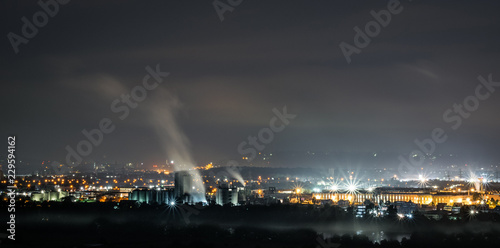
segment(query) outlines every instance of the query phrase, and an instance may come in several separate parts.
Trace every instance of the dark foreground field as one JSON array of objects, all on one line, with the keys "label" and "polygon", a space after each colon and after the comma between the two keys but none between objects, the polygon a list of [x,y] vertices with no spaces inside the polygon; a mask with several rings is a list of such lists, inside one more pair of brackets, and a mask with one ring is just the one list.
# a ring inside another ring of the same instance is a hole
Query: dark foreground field
[{"label": "dark foreground field", "polygon": [[[438,221],[432,221],[417,213],[412,219],[399,219],[395,216],[380,218],[355,218],[348,212],[336,207],[326,207],[287,205],[226,207],[214,206],[204,207],[190,206],[144,205],[140,207],[124,206],[117,207],[112,203],[47,203],[42,206],[19,208],[16,214],[16,241],[2,240],[1,247],[208,247],[312,247],[419,247],[491,247],[500,245],[500,231],[499,214],[480,214],[475,217],[464,215],[455,221],[444,219]],[[402,235],[404,238],[394,238]]]}]

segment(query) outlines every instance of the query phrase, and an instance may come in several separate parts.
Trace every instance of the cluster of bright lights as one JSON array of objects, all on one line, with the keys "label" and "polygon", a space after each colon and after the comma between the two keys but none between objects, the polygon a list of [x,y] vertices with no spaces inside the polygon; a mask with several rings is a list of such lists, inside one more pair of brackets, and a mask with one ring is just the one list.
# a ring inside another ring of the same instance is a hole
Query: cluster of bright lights
[{"label": "cluster of bright lights", "polygon": [[400,221],[401,220],[405,218],[405,217],[409,219],[412,219],[413,218],[413,214],[409,213],[410,214],[406,214],[398,213],[397,215]]},{"label": "cluster of bright lights", "polygon": [[371,213],[373,217],[378,217],[382,216],[383,213],[380,211],[380,212],[375,209],[373,209],[370,211],[370,215]]},{"label": "cluster of bright lights", "polygon": [[483,176],[479,177],[479,176],[472,172],[469,172],[467,179],[468,184],[472,187],[477,191],[480,191],[482,184],[485,188],[491,180],[488,176]]},{"label": "cluster of bright lights", "polygon": [[326,187],[324,188],[330,191],[330,193],[336,193],[339,191],[345,191],[349,194],[353,195],[359,193],[359,191],[363,189],[369,192],[373,192],[377,186],[370,183],[370,181],[362,183],[362,178],[359,178],[355,172],[352,172],[347,174],[341,173],[343,174],[341,178],[334,179],[333,177],[327,178],[328,182],[322,182]]},{"label": "cluster of bright lights", "polygon": [[478,183],[478,177],[474,174],[476,173],[470,172],[469,173],[469,174],[466,181],[467,181],[470,186],[473,187],[475,188],[473,189],[479,190]]},{"label": "cluster of bright lights", "polygon": [[[328,178],[329,182],[323,184],[326,186],[325,189],[330,191],[330,193],[335,193],[342,190],[343,191],[347,191],[347,193],[351,194],[355,194],[359,193],[359,191],[363,189],[369,192],[373,192],[376,188],[376,185],[368,183],[361,184],[361,180],[360,180],[350,177],[352,178],[346,179],[342,178],[342,180],[334,179],[329,179]],[[317,189],[313,189],[314,192]]]}]

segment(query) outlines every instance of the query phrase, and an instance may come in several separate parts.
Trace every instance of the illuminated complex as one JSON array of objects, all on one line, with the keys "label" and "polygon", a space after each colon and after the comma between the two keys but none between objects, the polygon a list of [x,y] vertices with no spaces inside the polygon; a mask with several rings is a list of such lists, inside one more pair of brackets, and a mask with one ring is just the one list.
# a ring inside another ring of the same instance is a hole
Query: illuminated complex
[{"label": "illuminated complex", "polygon": [[[382,202],[410,201],[417,204],[425,204],[423,205],[443,203],[448,204],[461,203],[465,205],[468,205],[480,203],[479,200],[473,200],[473,196],[465,192],[461,193],[441,192],[432,192],[427,190],[412,188],[378,188],[372,191],[364,190],[359,190],[356,192],[345,191],[322,193],[313,193],[312,197],[317,200],[329,200],[336,202],[343,200],[348,201],[352,204],[361,204],[368,200],[376,205]],[[482,199],[500,198],[498,195],[487,195]]]}]

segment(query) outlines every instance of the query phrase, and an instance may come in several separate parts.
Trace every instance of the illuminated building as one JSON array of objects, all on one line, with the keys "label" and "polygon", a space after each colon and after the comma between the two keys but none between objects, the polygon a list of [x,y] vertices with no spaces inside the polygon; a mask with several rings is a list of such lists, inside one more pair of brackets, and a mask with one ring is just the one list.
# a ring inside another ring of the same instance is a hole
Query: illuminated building
[{"label": "illuminated building", "polygon": [[364,217],[366,214],[366,206],[362,205],[358,205],[360,206],[356,206],[355,215],[357,217]]},{"label": "illuminated building", "polygon": [[224,205],[230,203],[234,205],[238,205],[238,188],[235,186],[229,186],[226,184],[224,184],[219,186],[219,188],[216,193],[216,204],[220,205]]},{"label": "illuminated building", "polygon": [[62,199],[63,198],[69,196],[69,192],[63,191],[59,191],[45,192],[43,191],[39,193],[32,193],[31,197],[32,201],[61,201]]},{"label": "illuminated building", "polygon": [[372,191],[360,190],[357,192],[342,191],[325,193],[313,193],[313,197],[319,200],[330,200],[337,202],[341,200],[348,201],[352,204],[357,205],[362,204],[366,199],[376,204],[383,202],[408,202],[410,201],[416,204],[422,204],[426,205],[434,202],[434,204],[451,201],[460,201],[459,199],[465,203],[467,199],[467,195],[457,194],[452,195],[433,192],[427,190],[414,188],[378,188]]},{"label": "illuminated building", "polygon": [[190,199],[192,194],[193,188],[193,176],[187,171],[176,171],[174,175],[175,197],[181,200],[183,203],[193,201]]},{"label": "illuminated building", "polygon": [[144,203],[149,204],[156,203],[163,204],[161,203],[169,204],[174,199],[175,199],[173,190],[163,190],[151,189],[143,188],[139,188],[129,193],[129,200],[134,200],[140,203]]},{"label": "illuminated building", "polygon": [[397,209],[397,213],[400,214],[406,215],[413,214],[417,209],[417,205],[419,205],[412,202],[405,202],[397,201],[399,202],[394,202],[394,204],[393,204],[396,208]]}]

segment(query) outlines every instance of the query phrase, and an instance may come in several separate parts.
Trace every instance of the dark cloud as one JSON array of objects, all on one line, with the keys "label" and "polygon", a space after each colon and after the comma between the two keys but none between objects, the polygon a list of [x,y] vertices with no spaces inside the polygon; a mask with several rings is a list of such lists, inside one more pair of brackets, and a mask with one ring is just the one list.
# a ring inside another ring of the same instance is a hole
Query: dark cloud
[{"label": "dark cloud", "polygon": [[[0,70],[2,77],[1,108],[3,133],[20,135],[21,155],[34,160],[64,159],[66,145],[74,145],[83,138],[80,130],[95,128],[103,117],[118,118],[110,109],[111,102],[141,83],[146,72],[145,67],[160,64],[162,69],[171,73],[160,88],[176,96],[182,107],[176,116],[179,127],[190,141],[190,146],[197,164],[237,157],[237,144],[266,126],[273,115],[271,109],[286,106],[297,117],[285,131],[276,135],[276,139],[267,149],[275,151],[298,150],[342,151],[354,149],[380,151],[409,152],[415,138],[426,138],[434,127],[450,128],[442,119],[443,112],[474,92],[478,75],[493,74],[494,80],[500,81],[498,71],[500,49],[498,3],[487,1],[476,2],[462,1],[401,1],[403,9],[361,53],[352,55],[352,63],[348,64],[339,48],[340,41],[353,44],[354,26],[363,27],[372,17],[369,11],[385,9],[387,1],[364,3],[321,1],[245,1],[232,12],[226,12],[224,22],[220,21],[210,1],[72,1],[60,9],[28,44],[19,45],[20,53],[15,55],[6,37],[9,32],[20,34],[23,16],[30,18],[40,9],[35,2],[3,1],[0,28],[2,32]],[[125,121],[116,121],[116,131],[106,136],[104,141],[88,158],[96,160],[141,161],[165,161],[164,142],[148,119],[153,101],[161,92],[153,92]],[[442,147],[459,153],[470,148],[487,150],[499,145],[498,138],[500,119],[497,108],[500,98],[496,92],[473,113]]]}]

